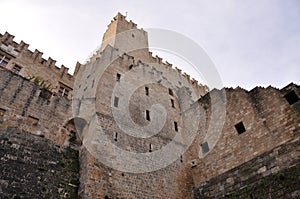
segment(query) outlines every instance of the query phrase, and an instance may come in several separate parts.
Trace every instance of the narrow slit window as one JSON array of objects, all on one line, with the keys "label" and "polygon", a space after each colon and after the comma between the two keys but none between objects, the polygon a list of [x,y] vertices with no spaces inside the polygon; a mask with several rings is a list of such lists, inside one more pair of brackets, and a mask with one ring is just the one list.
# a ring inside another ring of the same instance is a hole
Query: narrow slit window
[{"label": "narrow slit window", "polygon": [[203,155],[207,153],[208,151],[209,153],[209,146],[207,142],[205,142],[201,144],[202,153]]},{"label": "narrow slit window", "polygon": [[285,95],[284,96],[286,100],[287,100],[290,105],[292,105],[297,102],[299,101],[299,97],[297,95],[294,91],[292,91],[290,92]]},{"label": "narrow slit window", "polygon": [[119,98],[117,97],[115,97],[114,100],[114,107],[118,107],[119,102]]},{"label": "narrow slit window", "polygon": [[149,144],[149,152],[152,152],[153,147],[152,144]]},{"label": "narrow slit window", "polygon": [[148,97],[149,95],[149,88],[147,87],[145,87],[145,93]]},{"label": "narrow slit window", "polygon": [[116,81],[119,82],[120,82],[121,76],[121,74],[117,73],[116,77]]},{"label": "narrow slit window", "polygon": [[117,141],[118,137],[118,133],[116,132],[115,131],[114,141]]},{"label": "narrow slit window", "polygon": [[169,88],[168,91],[169,89],[169,95],[173,96],[173,92],[172,89]]},{"label": "narrow slit window", "polygon": [[148,110],[146,110],[146,120],[150,121],[150,111]]},{"label": "narrow slit window", "polygon": [[171,105],[174,109],[175,107],[174,100],[172,98],[171,100]]},{"label": "narrow slit window", "polygon": [[183,156],[181,154],[180,158],[180,162],[183,163]]},{"label": "narrow slit window", "polygon": [[239,135],[240,134],[241,134],[245,132],[246,130],[244,125],[243,122],[240,122],[236,124],[235,127]]},{"label": "narrow slit window", "polygon": [[174,121],[174,128],[177,133],[178,130],[178,125],[176,121]]}]

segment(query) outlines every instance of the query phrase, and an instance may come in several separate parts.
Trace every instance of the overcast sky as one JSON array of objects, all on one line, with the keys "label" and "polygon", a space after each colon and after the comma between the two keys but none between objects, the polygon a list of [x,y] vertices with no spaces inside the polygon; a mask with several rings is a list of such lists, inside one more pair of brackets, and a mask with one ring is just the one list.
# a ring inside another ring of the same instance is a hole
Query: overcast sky
[{"label": "overcast sky", "polygon": [[83,63],[94,49],[101,44],[102,36],[113,17],[119,12],[125,15],[127,11],[127,19],[136,22],[139,28],[161,28],[176,31],[192,39],[202,47],[213,61],[226,87],[233,87],[240,86],[249,90],[257,86],[265,86],[272,85],[280,89],[291,82],[300,83],[300,1],[296,0],[233,0],[181,1],[171,0],[159,1],[155,0],[149,1],[135,0],[120,1],[112,0],[107,1],[71,0],[53,0],[49,1],[43,0],[0,0],[1,11],[0,16],[1,22],[0,31],[3,35],[5,31],[14,35],[17,42],[23,40],[30,45],[29,49],[33,50],[36,48],[45,53],[43,56],[46,60],[50,56],[57,61],[59,67],[62,63],[72,71],[77,61]]}]

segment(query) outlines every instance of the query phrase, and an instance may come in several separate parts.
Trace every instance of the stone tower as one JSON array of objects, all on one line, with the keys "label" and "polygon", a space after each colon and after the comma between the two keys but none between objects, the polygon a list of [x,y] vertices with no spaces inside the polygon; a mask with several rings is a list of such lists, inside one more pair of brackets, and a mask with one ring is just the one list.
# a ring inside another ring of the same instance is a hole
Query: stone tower
[{"label": "stone tower", "polygon": [[136,60],[141,60],[145,62],[149,62],[148,43],[148,37],[147,32],[142,29],[138,29],[136,24],[131,21],[127,21],[125,16],[119,13],[112,20],[103,36],[101,47],[99,53],[103,51],[107,45],[111,45],[113,48],[118,49],[119,53],[121,54],[125,53],[135,57]]}]

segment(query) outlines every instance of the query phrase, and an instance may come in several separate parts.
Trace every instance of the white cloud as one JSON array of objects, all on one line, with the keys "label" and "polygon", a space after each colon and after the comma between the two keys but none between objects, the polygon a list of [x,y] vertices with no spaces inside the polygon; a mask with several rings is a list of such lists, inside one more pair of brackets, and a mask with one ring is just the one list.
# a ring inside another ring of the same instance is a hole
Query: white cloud
[{"label": "white cloud", "polygon": [[258,85],[273,85],[281,88],[291,81],[300,83],[299,65],[300,43],[300,3],[296,0],[285,1],[273,0],[254,0],[242,1],[232,0],[218,1],[214,0],[206,1],[191,1],[187,2],[181,1],[135,1],[131,0],[126,2],[116,1],[62,1],[58,0],[44,1],[30,0],[26,1],[16,0],[0,1],[0,7],[4,8],[0,14],[2,25],[0,29],[2,34],[6,31],[16,36],[16,40],[23,40],[31,45],[31,49],[37,48],[45,53],[44,58],[50,56],[68,67],[74,67],[77,60],[83,62],[89,54],[101,43],[102,35],[110,21],[118,11],[128,14],[128,18],[137,23],[139,27],[149,28],[153,27],[170,29],[190,37],[206,50],[215,63],[226,86],[240,86],[250,89]]}]

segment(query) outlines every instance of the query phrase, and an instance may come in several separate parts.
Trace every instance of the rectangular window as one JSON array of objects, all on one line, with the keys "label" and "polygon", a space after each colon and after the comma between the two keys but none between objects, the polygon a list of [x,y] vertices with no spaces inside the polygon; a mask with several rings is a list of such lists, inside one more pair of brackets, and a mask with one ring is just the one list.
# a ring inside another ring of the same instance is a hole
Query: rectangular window
[{"label": "rectangular window", "polygon": [[168,91],[169,89],[169,95],[173,96],[173,92],[172,89],[169,88]]},{"label": "rectangular window", "polygon": [[22,67],[18,66],[19,65],[14,65],[12,69],[13,72],[17,74],[21,71]]},{"label": "rectangular window", "polygon": [[240,134],[241,134],[245,132],[246,130],[244,126],[243,122],[240,122],[236,124],[235,127],[239,135]]},{"label": "rectangular window", "polygon": [[114,107],[118,107],[119,99],[120,98],[116,97],[114,99]]},{"label": "rectangular window", "polygon": [[10,59],[5,56],[0,54],[0,67],[6,67],[6,66],[10,60]]},{"label": "rectangular window", "polygon": [[67,97],[68,97],[69,93],[73,90],[72,89],[66,85],[60,82],[58,83],[60,84],[59,87],[58,93],[60,96]]},{"label": "rectangular window", "polygon": [[148,110],[146,110],[146,120],[150,121],[150,111]]},{"label": "rectangular window", "polygon": [[152,152],[153,147],[152,144],[149,144],[149,152]]},{"label": "rectangular window", "polygon": [[116,77],[116,81],[119,82],[120,82],[121,76],[121,74],[117,73]]},{"label": "rectangular window", "polygon": [[117,141],[118,135],[117,131],[116,133],[115,131],[115,136],[114,141]]},{"label": "rectangular window", "polygon": [[145,93],[148,97],[149,93],[149,88],[147,87],[145,87]]},{"label": "rectangular window", "polygon": [[58,93],[61,95],[59,96],[68,96],[69,90],[64,87],[60,86]]},{"label": "rectangular window", "polygon": [[171,100],[171,105],[174,109],[175,107],[174,100],[172,98]]},{"label": "rectangular window", "polygon": [[177,133],[178,131],[178,125],[176,121],[174,121],[174,128]]}]

